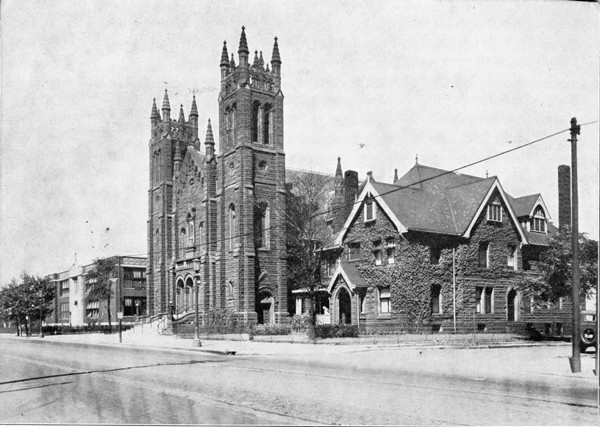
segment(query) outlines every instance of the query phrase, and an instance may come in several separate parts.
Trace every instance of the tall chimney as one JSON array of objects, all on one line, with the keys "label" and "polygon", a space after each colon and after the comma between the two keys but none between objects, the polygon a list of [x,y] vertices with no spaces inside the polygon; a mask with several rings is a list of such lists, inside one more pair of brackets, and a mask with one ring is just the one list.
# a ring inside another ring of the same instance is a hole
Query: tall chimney
[{"label": "tall chimney", "polygon": [[558,210],[559,228],[562,228],[566,226],[571,227],[571,168],[567,165],[560,165],[558,168]]}]

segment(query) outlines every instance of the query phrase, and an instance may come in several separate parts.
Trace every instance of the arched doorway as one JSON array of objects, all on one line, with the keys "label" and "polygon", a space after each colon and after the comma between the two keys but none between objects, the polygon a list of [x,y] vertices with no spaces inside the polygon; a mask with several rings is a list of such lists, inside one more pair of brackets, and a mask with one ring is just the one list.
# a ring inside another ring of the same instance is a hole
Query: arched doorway
[{"label": "arched doorway", "polygon": [[514,322],[518,320],[518,295],[516,289],[511,289],[507,295],[507,321]]},{"label": "arched doorway", "polygon": [[258,293],[257,315],[259,324],[275,324],[274,311],[274,300],[269,290],[263,290]]},{"label": "arched doorway", "polygon": [[341,287],[338,292],[338,324],[351,324],[351,299],[350,294],[345,287]]},{"label": "arched doorway", "polygon": [[184,285],[183,280],[178,280],[177,282],[175,300],[175,312],[179,314],[182,310],[184,305],[183,296],[184,298]]},{"label": "arched doorway", "polygon": [[184,311],[188,312],[192,310],[193,306],[193,282],[192,278],[188,277],[186,281],[185,292],[185,306]]}]

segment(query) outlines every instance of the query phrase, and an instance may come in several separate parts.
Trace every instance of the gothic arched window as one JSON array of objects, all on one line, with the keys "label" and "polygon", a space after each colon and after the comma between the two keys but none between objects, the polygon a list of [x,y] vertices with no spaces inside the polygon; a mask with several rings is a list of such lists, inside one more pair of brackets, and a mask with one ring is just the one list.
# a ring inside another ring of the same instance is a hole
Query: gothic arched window
[{"label": "gothic arched window", "polygon": [[229,250],[233,250],[235,245],[235,242],[237,238],[236,215],[235,208],[234,204],[230,204],[229,209]]},{"label": "gothic arched window", "polygon": [[185,228],[181,228],[180,232],[179,241],[179,257],[183,257],[185,253],[186,235],[186,230]]},{"label": "gothic arched window", "polygon": [[195,225],[194,218],[189,214],[188,213],[187,223],[188,245],[193,246],[195,242]]},{"label": "gothic arched window", "polygon": [[258,204],[257,208],[255,225],[256,227],[256,244],[258,248],[265,249],[270,249],[270,210],[269,206],[266,202],[262,202]]},{"label": "gothic arched window", "polygon": [[542,207],[539,206],[535,209],[533,217],[531,221],[531,230],[537,232],[546,233],[546,218],[545,213]]},{"label": "gothic arched window", "polygon": [[271,106],[267,104],[264,108],[262,115],[262,144],[272,144],[272,110]]},{"label": "gothic arched window", "polygon": [[260,120],[260,114],[261,110],[259,101],[255,101],[252,106],[251,127],[251,134],[252,142],[259,142],[260,140],[259,136]]}]

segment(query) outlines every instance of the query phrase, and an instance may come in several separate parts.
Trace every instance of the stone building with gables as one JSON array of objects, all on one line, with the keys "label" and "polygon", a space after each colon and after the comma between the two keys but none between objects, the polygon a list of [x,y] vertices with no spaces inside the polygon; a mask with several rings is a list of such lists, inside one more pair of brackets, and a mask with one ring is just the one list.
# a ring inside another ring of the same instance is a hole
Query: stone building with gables
[{"label": "stone building with gables", "polygon": [[357,188],[344,182],[339,163],[335,178],[339,183],[339,203],[343,203],[343,193],[348,191],[356,193],[356,202],[345,205],[351,212],[333,220],[342,225],[329,252],[330,264],[323,269],[323,284],[330,296],[329,309],[333,324],[355,324],[366,330],[423,331],[494,332],[524,332],[529,328],[543,329],[546,334],[563,335],[570,325],[570,303],[562,301],[554,305],[524,300],[518,285],[529,276],[539,275],[536,264],[550,236],[558,230],[552,223],[542,196],[538,193],[516,198],[505,192],[498,177],[482,178],[434,168],[416,163],[406,174],[390,183],[378,182],[369,171],[366,180]]}]

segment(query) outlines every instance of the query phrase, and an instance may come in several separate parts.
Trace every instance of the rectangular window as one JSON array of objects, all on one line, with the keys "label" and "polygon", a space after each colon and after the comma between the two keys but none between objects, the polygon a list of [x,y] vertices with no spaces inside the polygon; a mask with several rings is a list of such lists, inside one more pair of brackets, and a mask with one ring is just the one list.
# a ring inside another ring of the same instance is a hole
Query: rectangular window
[{"label": "rectangular window", "polygon": [[62,297],[70,295],[69,294],[69,281],[67,280],[61,282],[60,296]]},{"label": "rectangular window", "polygon": [[348,260],[351,261],[359,260],[361,255],[360,248],[360,243],[350,243],[348,247],[349,251]]},{"label": "rectangular window", "polygon": [[375,265],[380,265],[382,264],[382,260],[381,241],[379,240],[374,242],[373,243],[374,249],[373,251],[375,259]]},{"label": "rectangular window", "polygon": [[517,255],[517,246],[513,245],[508,245],[507,250],[507,265],[515,270],[519,269],[518,268]]},{"label": "rectangular window", "polygon": [[493,304],[493,287],[476,287],[476,299],[477,305],[476,312],[483,314],[492,314],[494,309]]},{"label": "rectangular window", "polygon": [[487,206],[487,220],[489,221],[498,222],[502,222],[502,206],[498,203],[493,203],[493,204]]},{"label": "rectangular window", "polygon": [[489,268],[489,254],[490,246],[489,242],[481,242],[479,245],[479,267],[482,268]]},{"label": "rectangular window", "polygon": [[393,238],[389,238],[387,239],[386,240],[386,248],[387,260],[388,264],[393,264],[395,261],[395,242]]},{"label": "rectangular window", "polygon": [[545,224],[545,220],[540,218],[534,218],[532,224],[532,231],[545,233],[546,231]]},{"label": "rectangular window", "polygon": [[68,320],[69,318],[69,303],[61,303],[60,306],[60,318],[63,319]]},{"label": "rectangular window", "polygon": [[381,288],[379,291],[380,309],[380,313],[389,313],[390,311],[390,288],[388,287],[384,287],[386,288]]},{"label": "rectangular window", "polygon": [[375,220],[375,213],[376,209],[375,204],[373,200],[368,200],[365,202],[364,213],[364,221],[367,222]]},{"label": "rectangular window", "polygon": [[136,279],[142,279],[142,271],[140,270],[134,270],[133,273],[133,278]]},{"label": "rectangular window", "polygon": [[97,300],[91,300],[93,301],[88,301],[86,307],[86,318],[97,318],[99,315],[99,301]]}]

